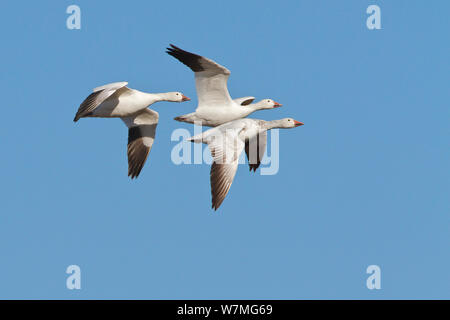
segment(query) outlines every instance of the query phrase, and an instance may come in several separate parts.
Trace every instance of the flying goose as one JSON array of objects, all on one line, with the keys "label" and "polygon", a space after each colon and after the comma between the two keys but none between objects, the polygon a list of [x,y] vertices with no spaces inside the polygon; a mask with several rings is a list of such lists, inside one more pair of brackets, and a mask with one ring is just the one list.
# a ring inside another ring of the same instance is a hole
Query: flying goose
[{"label": "flying goose", "polygon": [[119,82],[105,85],[94,89],[92,93],[82,102],[74,119],[75,122],[84,117],[120,118],[128,126],[128,146],[127,150],[128,160],[128,176],[132,179],[137,178],[143,167],[154,142],[156,129],[158,122],[159,116],[157,112],[146,107],[152,104],[159,101],[181,102],[191,100],[179,92],[173,92],[152,94],[142,92],[126,87],[127,82]]},{"label": "flying goose", "polygon": [[243,150],[246,149],[247,157],[250,159],[254,158],[256,145],[251,143],[246,147],[248,141],[253,141],[256,139],[265,140],[262,142],[265,146],[267,137],[266,132],[271,129],[276,128],[293,128],[304,124],[291,118],[285,118],[280,120],[267,121],[254,119],[240,119],[232,121],[208,130],[186,140],[196,143],[203,143],[208,144],[213,160],[210,173],[210,177],[212,200],[212,207],[215,211],[220,207],[230,188],[237,170],[239,157]]},{"label": "flying goose", "polygon": [[73,121],[76,122],[81,118],[86,117],[101,117],[105,118],[124,117],[132,115],[145,109],[154,103],[160,101],[181,102],[191,100],[179,92],[155,93],[147,93],[126,87],[129,82],[117,82],[104,85],[93,89],[93,91],[81,104],[77,112]]},{"label": "flying goose", "polygon": [[252,104],[254,97],[245,97],[233,100],[231,98],[227,88],[227,82],[230,72],[228,69],[209,59],[183,50],[171,44],[167,51],[168,54],[174,57],[187,66],[195,73],[196,89],[199,103],[195,112],[177,117],[174,120],[191,123],[200,122],[202,125],[214,127],[225,123],[231,121],[244,118],[255,111],[279,107],[282,105],[270,99],[264,99],[256,103]]}]

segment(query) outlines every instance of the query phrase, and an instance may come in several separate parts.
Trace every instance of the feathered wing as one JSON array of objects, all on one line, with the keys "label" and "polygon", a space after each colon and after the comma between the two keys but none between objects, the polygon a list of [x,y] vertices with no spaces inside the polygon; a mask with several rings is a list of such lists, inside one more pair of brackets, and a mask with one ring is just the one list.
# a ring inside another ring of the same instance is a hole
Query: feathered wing
[{"label": "feathered wing", "polygon": [[136,116],[121,118],[127,126],[129,128],[127,152],[128,158],[128,175],[132,179],[138,177],[145,163],[153,144],[155,138],[156,128],[158,122],[159,116],[157,112],[150,109],[146,109]]},{"label": "feathered wing", "polygon": [[174,57],[187,66],[195,73],[196,87],[199,103],[199,108],[207,107],[208,108],[219,106],[220,107],[231,105],[233,101],[230,96],[227,87],[227,81],[231,72],[227,69],[214,61],[196,54],[185,51],[171,44],[167,51],[168,54]]},{"label": "feathered wing", "polygon": [[212,207],[215,211],[219,208],[229,191],[237,170],[239,157],[244,148],[244,142],[239,137],[239,128],[234,130],[229,130],[213,136],[208,137],[208,145],[213,158],[210,174],[211,191],[212,197]]},{"label": "feathered wing", "polygon": [[267,131],[264,131],[251,138],[245,141],[245,150],[247,157],[250,171],[255,171],[259,167],[264,156],[265,151],[267,142]]},{"label": "feathered wing", "polygon": [[98,87],[93,89],[93,93],[90,94],[81,104],[75,116],[73,121],[76,122],[81,118],[87,116],[92,112],[103,102],[107,99],[113,94],[117,91],[122,89],[125,90],[130,90],[126,86],[129,82],[116,82],[118,83],[113,83]]}]

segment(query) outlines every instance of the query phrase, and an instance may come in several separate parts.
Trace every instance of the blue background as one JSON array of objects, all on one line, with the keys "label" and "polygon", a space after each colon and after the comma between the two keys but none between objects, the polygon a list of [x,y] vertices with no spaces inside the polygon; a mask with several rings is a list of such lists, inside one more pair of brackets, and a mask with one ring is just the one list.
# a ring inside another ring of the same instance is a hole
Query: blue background
[{"label": "blue background", "polygon": [[[449,215],[449,113],[450,1],[257,1],[197,1],[193,2],[143,1],[10,1],[2,3],[0,30],[2,41],[0,82],[2,95],[0,179],[0,298],[123,299],[227,298],[308,299],[450,298]],[[211,58],[231,69],[229,89],[233,97],[252,95],[282,102],[283,108],[252,114],[253,118],[276,119],[289,116],[306,123],[302,128],[280,131],[280,170],[276,176],[250,174],[246,165],[240,167],[228,197],[216,213],[210,209],[209,165],[173,165],[169,155],[176,142],[169,141],[172,130],[182,127],[192,131],[192,125],[175,122],[172,117],[194,111],[197,103],[192,71],[163,52],[169,42]],[[157,139],[140,177],[135,182],[128,179],[126,154],[127,128],[117,119],[83,119],[75,125],[72,120],[79,105],[95,86],[116,81],[129,81],[130,87],[149,92],[181,91],[193,100],[182,104],[163,102],[151,107],[160,113]],[[82,290],[67,290],[65,269],[73,263],[82,269]],[[371,3],[381,6],[382,31],[366,29],[366,9]],[[366,267],[373,264],[382,267],[381,291],[366,289]],[[66,29],[66,8],[73,3],[81,7],[82,30]]]}]

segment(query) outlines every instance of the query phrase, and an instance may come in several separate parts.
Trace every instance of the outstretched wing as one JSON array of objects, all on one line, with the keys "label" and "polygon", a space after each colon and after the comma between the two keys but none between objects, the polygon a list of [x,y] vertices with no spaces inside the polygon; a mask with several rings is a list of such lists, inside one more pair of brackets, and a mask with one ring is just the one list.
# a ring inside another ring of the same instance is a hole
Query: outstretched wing
[{"label": "outstretched wing", "polygon": [[260,165],[264,155],[266,147],[267,141],[267,131],[258,134],[252,138],[245,141],[245,150],[247,157],[250,171],[255,171]]},{"label": "outstretched wing", "polygon": [[226,68],[215,62],[214,61],[196,54],[185,51],[171,44],[167,51],[168,54],[174,57],[187,66],[195,73],[196,87],[199,103],[199,108],[220,107],[231,105],[233,102],[229,94],[227,87],[227,81],[231,72]]},{"label": "outstretched wing", "polygon": [[82,102],[75,116],[73,121],[76,122],[81,118],[90,114],[94,110],[103,102],[118,90],[125,87],[129,82],[117,82],[94,88],[92,93]]},{"label": "outstretched wing", "polygon": [[213,160],[210,173],[211,190],[212,198],[212,208],[217,210],[224,200],[230,188],[237,170],[239,158],[244,148],[245,144],[241,137],[245,137],[246,123],[246,119],[240,119],[215,127],[195,136],[188,138],[187,141],[198,143],[207,143],[210,150]]},{"label": "outstretched wing", "polygon": [[212,207],[215,211],[219,208],[229,191],[237,170],[239,157],[244,148],[244,142],[240,139],[238,130],[228,130],[224,133],[207,138],[209,141],[208,145],[214,160],[211,167],[210,177],[212,200]]},{"label": "outstretched wing", "polygon": [[138,177],[145,163],[153,144],[155,138],[156,128],[158,122],[159,116],[157,112],[149,109],[146,109],[135,116],[123,118],[122,119],[129,129],[127,153],[128,157],[128,175],[132,179]]},{"label": "outstretched wing", "polygon": [[255,99],[255,97],[247,96],[249,97],[243,97],[232,100],[239,105],[244,106],[251,104]]}]

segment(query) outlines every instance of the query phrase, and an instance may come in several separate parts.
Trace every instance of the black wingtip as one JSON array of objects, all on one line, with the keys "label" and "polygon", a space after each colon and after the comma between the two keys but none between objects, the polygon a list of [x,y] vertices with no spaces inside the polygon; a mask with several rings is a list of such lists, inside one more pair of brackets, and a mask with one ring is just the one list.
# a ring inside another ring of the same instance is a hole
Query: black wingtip
[{"label": "black wingtip", "polygon": [[184,51],[182,50],[176,46],[172,44],[169,44],[169,47],[166,48],[167,52],[166,50],[166,53],[171,54],[171,52],[179,50],[180,51]]},{"label": "black wingtip", "polygon": [[128,177],[129,176],[131,180],[136,179],[139,177],[139,176],[142,170],[143,166],[139,168],[135,168],[129,169]]},{"label": "black wingtip", "polygon": [[166,53],[172,56],[178,60],[182,63],[189,67],[192,71],[197,72],[204,71],[203,67],[199,61],[203,58],[202,57],[194,53],[189,52],[182,49],[172,44],[169,45],[172,47],[168,47]]},{"label": "black wingtip", "polygon": [[140,170],[139,172],[135,173],[137,172],[129,172],[128,174],[128,178],[129,176],[131,180],[137,179],[140,173]]}]

